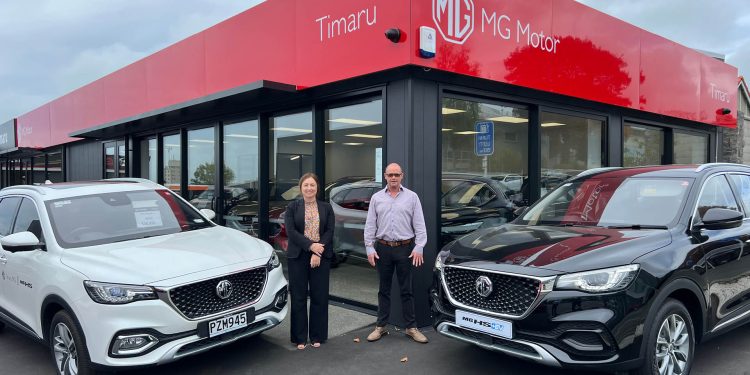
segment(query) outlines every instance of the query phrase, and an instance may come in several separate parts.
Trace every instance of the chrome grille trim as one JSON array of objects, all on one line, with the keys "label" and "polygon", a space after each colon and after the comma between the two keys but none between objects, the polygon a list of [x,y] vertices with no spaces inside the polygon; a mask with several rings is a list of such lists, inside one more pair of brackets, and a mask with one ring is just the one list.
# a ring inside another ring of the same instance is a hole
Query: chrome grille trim
[{"label": "chrome grille trim", "polygon": [[[159,299],[166,303],[182,317],[189,321],[202,321],[223,316],[230,313],[248,308],[258,302],[263,296],[268,283],[269,273],[265,264],[264,265],[240,270],[235,272],[210,277],[178,285],[172,286],[168,288],[157,288],[157,295]],[[266,270],[261,290],[256,299],[241,305],[232,307],[228,309],[208,315],[192,318],[185,315],[173,302],[169,293],[174,289],[191,285],[203,282],[210,280],[234,275],[259,269],[265,268]]]},{"label": "chrome grille trim", "polygon": [[[450,303],[455,306],[465,310],[487,315],[502,318],[518,320],[522,319],[529,315],[541,302],[546,295],[551,292],[551,288],[544,291],[543,286],[548,283],[554,284],[557,276],[545,277],[539,277],[484,269],[480,268],[452,265],[444,265],[440,272],[440,278],[442,286]],[[524,313],[520,315],[514,315],[499,313],[464,304],[452,296],[448,287],[445,275],[445,268],[454,268],[478,272],[482,272],[507,276],[537,280],[539,284],[536,298],[530,305]]]}]

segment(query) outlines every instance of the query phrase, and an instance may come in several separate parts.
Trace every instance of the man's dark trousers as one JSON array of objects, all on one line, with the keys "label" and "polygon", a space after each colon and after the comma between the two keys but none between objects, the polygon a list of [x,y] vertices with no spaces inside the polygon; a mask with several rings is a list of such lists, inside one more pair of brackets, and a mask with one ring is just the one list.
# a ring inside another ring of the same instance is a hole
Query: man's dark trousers
[{"label": "man's dark trousers", "polygon": [[409,244],[393,247],[381,243],[376,241],[375,247],[378,257],[376,265],[379,276],[378,313],[377,326],[382,327],[387,325],[391,308],[391,290],[394,270],[396,273],[400,289],[404,320],[407,328],[416,328],[414,301],[412,290],[412,259],[409,257],[416,243],[412,240]]}]

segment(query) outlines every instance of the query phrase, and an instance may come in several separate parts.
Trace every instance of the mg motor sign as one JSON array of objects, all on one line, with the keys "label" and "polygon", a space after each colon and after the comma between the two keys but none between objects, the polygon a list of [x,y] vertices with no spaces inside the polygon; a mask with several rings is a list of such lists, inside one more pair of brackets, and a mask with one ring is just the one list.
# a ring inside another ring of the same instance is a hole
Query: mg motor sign
[{"label": "mg motor sign", "polygon": [[462,44],[467,40],[474,30],[474,14],[475,8],[473,0],[432,0],[432,16],[437,28],[445,40],[457,44]]}]

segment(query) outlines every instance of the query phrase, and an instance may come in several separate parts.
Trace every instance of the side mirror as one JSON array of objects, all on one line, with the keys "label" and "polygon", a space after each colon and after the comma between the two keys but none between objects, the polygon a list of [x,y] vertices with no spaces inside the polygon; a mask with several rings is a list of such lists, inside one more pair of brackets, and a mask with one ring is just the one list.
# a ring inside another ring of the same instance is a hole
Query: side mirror
[{"label": "side mirror", "polygon": [[10,252],[32,251],[35,250],[40,249],[44,246],[37,237],[31,232],[26,231],[24,232],[20,232],[8,235],[0,239],[0,245],[6,250]]},{"label": "side mirror", "polygon": [[706,211],[701,223],[693,227],[694,231],[702,229],[713,230],[718,230],[735,228],[741,226],[744,218],[741,212],[729,209],[721,208],[711,208]]},{"label": "side mirror", "polygon": [[204,216],[210,220],[212,220],[214,219],[216,215],[214,211],[210,209],[201,209],[200,211]]}]

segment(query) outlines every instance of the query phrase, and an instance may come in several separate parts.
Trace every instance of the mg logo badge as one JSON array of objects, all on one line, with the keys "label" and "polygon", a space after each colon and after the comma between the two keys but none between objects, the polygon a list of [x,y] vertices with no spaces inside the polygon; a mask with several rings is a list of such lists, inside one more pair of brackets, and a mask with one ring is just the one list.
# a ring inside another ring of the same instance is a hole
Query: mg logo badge
[{"label": "mg logo badge", "polygon": [[230,281],[226,280],[222,280],[217,284],[216,289],[216,293],[219,298],[223,300],[228,298],[231,296],[233,289],[232,283]]},{"label": "mg logo badge", "polygon": [[432,0],[432,13],[433,19],[437,28],[445,40],[457,44],[462,44],[467,40],[474,30],[474,5],[473,0]]},{"label": "mg logo badge", "polygon": [[480,296],[487,298],[491,293],[493,289],[493,285],[491,280],[485,276],[481,276],[476,279],[475,286],[476,290]]}]

